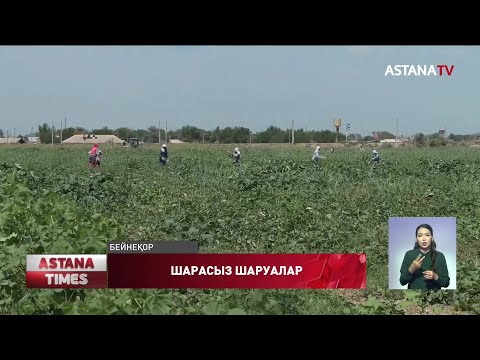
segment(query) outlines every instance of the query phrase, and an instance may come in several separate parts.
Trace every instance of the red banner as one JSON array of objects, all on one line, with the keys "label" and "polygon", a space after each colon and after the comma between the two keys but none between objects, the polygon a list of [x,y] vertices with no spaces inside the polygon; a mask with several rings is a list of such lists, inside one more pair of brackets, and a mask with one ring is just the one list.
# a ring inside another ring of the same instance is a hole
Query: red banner
[{"label": "red banner", "polygon": [[243,288],[272,289],[304,289],[339,288],[362,289],[366,287],[366,254],[360,254],[110,254],[107,256],[108,282],[108,288],[222,288],[239,289]]}]

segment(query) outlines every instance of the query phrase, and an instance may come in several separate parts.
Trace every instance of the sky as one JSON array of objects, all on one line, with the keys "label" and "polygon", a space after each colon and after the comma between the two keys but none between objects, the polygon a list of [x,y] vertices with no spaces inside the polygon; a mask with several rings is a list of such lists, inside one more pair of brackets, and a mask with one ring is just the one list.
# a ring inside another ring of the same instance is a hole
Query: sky
[{"label": "sky", "polygon": [[[80,126],[88,129],[128,127],[138,129],[167,124],[171,130],[190,125],[209,130],[216,127],[237,126],[249,127],[254,132],[263,130],[272,125],[285,129],[290,128],[293,120],[296,128],[334,131],[334,118],[342,118],[342,126],[349,122],[351,131],[366,136],[375,131],[388,131],[400,135],[411,135],[421,131],[429,135],[444,127],[447,134],[467,134],[480,132],[480,46],[0,46],[0,129],[17,135],[29,133],[45,122],[58,128],[66,115],[67,126]],[[387,65],[454,65],[452,76],[385,76]]]}]

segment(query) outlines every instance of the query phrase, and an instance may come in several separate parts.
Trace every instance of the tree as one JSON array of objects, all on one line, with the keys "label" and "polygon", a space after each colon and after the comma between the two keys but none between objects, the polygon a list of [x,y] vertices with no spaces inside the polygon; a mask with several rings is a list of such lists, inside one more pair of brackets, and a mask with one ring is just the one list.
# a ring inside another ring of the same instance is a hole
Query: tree
[{"label": "tree", "polygon": [[214,143],[219,143],[220,141],[220,135],[221,131],[219,126],[218,125],[212,133],[214,134],[212,134],[215,139]]},{"label": "tree", "polygon": [[[314,142],[321,143],[335,143],[336,141],[336,133],[333,131],[327,130],[324,130],[320,131],[316,131],[314,132],[312,140],[314,140]],[[342,141],[342,139],[345,139],[345,134],[339,133],[339,141]]]},{"label": "tree", "polygon": [[220,130],[219,137],[220,144],[221,143],[233,143],[233,130],[231,127],[227,127],[225,128]]},{"label": "tree", "polygon": [[348,139],[351,140],[351,139],[354,140],[361,141],[363,138],[361,134],[359,133],[353,133],[348,135]]},{"label": "tree", "polygon": [[443,139],[443,135],[439,134],[441,133],[436,132],[436,133],[429,134],[428,137],[430,139]]},{"label": "tree", "polygon": [[296,143],[308,143],[310,139],[309,135],[302,129],[296,129],[294,135],[294,139]]},{"label": "tree", "polygon": [[38,127],[38,136],[42,144],[46,144],[51,143],[51,135],[52,129],[47,125],[49,124],[45,123],[44,124]]},{"label": "tree", "polygon": [[202,136],[202,130],[194,126],[185,126],[180,129],[180,136],[182,141],[194,142],[198,142],[201,140]]},{"label": "tree", "polygon": [[[64,140],[68,139],[74,135],[77,134],[76,131],[76,129],[72,127],[70,127],[62,130],[62,136]],[[83,134],[85,133],[81,133],[79,134]]]},{"label": "tree", "polygon": [[113,135],[113,130],[112,130],[107,127],[104,127],[100,129],[96,129],[92,130],[92,134],[99,135]]},{"label": "tree", "polygon": [[116,129],[114,132],[118,138],[128,141],[128,139],[132,137],[136,137],[134,131],[130,129],[125,127],[123,127]]},{"label": "tree", "polygon": [[1,128],[0,130],[0,138],[3,138],[4,136],[3,130]]},{"label": "tree", "polygon": [[152,143],[158,143],[159,141],[159,129],[155,126],[151,126],[147,128],[148,132],[147,137],[145,141],[145,142]]},{"label": "tree", "polygon": [[347,137],[349,141],[361,141],[362,139],[362,138],[361,134],[357,133],[350,133],[352,134],[348,134]]},{"label": "tree", "polygon": [[260,143],[284,143],[288,141],[288,133],[280,128],[275,126],[269,126],[266,130],[259,133],[257,133],[256,140]]},{"label": "tree", "polygon": [[248,143],[249,141],[250,135],[250,131],[248,128],[240,127],[235,127],[233,130],[233,143]]},{"label": "tree", "polygon": [[380,133],[379,131],[379,140],[391,139],[395,139],[396,137],[395,135],[389,132],[385,131],[381,131]]},{"label": "tree", "polygon": [[414,143],[420,145],[424,145],[426,141],[426,139],[425,134],[421,133],[416,133],[414,137]]}]

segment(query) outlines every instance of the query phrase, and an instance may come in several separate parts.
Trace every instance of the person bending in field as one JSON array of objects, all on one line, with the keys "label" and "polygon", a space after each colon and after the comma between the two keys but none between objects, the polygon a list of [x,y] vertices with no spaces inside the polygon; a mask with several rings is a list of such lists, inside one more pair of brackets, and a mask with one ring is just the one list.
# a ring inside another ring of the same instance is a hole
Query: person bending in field
[{"label": "person bending in field", "polygon": [[312,159],[314,161],[319,161],[320,159],[320,147],[318,144],[314,152]]},{"label": "person bending in field", "polygon": [[371,160],[375,166],[376,165],[379,164],[380,160],[380,158],[378,150],[376,150],[376,149],[372,151],[372,158]]},{"label": "person bending in field", "polygon": [[161,166],[162,166],[166,165],[168,157],[168,150],[166,144],[163,144],[161,149],[160,152],[160,157],[159,161]]},{"label": "person bending in field", "polygon": [[100,167],[100,156],[102,155],[102,151],[99,149],[98,144],[94,144],[94,145],[90,151],[88,153],[89,156],[88,165],[89,168],[95,168],[99,169]]},{"label": "person bending in field", "polygon": [[233,152],[232,155],[232,156],[234,159],[234,163],[237,165],[241,164],[240,163],[240,159],[241,155],[238,147],[236,147]]}]

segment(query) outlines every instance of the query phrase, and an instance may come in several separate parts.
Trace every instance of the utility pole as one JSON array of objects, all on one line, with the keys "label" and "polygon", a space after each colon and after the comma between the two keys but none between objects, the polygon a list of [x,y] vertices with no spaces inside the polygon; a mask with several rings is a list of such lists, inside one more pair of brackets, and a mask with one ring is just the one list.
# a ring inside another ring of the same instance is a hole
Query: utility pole
[{"label": "utility pole", "polygon": [[161,123],[159,120],[159,140],[158,142],[160,145],[161,141]]},{"label": "utility pole", "polygon": [[166,120],[165,131],[165,144],[168,144],[168,137],[167,133],[168,135],[167,130],[168,130],[167,127],[167,122]]},{"label": "utility pole", "polygon": [[250,131],[249,133],[250,137],[249,135],[250,139],[250,144],[251,146],[252,136],[252,132]]},{"label": "utility pole", "polygon": [[54,130],[53,121],[52,123],[52,127],[51,142],[53,146],[54,140]]},{"label": "utility pole", "polygon": [[202,130],[202,144],[204,144],[204,130]]},{"label": "utility pole", "polygon": [[398,143],[398,117],[396,120],[396,143]]},{"label": "utility pole", "polygon": [[60,143],[62,143],[63,137],[63,132],[62,121],[61,123],[60,138]]},{"label": "utility pole", "polygon": [[16,133],[16,128],[14,128],[13,138],[14,137],[15,139]]},{"label": "utility pole", "polygon": [[7,145],[9,140],[9,134],[7,129]]},{"label": "utility pole", "polygon": [[64,126],[65,130],[67,128],[66,125],[66,111],[64,114],[64,122],[65,120]]},{"label": "utility pole", "polygon": [[294,120],[292,120],[292,144],[294,144]]}]

